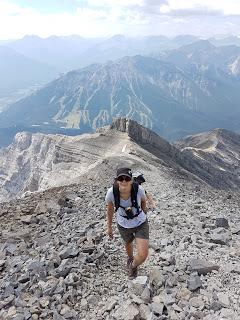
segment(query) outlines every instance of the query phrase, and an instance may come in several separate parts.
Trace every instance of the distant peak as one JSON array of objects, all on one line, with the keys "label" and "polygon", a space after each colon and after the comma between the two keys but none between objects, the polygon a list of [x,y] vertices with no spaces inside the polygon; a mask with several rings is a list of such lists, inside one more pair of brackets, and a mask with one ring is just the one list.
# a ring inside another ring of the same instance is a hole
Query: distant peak
[{"label": "distant peak", "polygon": [[118,34],[113,36],[109,39],[114,40],[122,40],[126,38],[124,35]]},{"label": "distant peak", "polygon": [[227,138],[231,137],[236,136],[240,137],[238,134],[232,131],[226,129],[220,128],[216,128],[212,130],[212,133],[216,134],[218,136],[225,137],[229,137]]},{"label": "distant peak", "polygon": [[204,150],[208,149],[211,145],[212,148],[212,146],[216,147],[218,144],[223,142],[228,144],[232,141],[237,141],[238,144],[240,140],[240,135],[236,133],[226,129],[220,128],[216,128],[206,132],[202,132],[194,135],[190,135],[178,141],[176,141],[174,145],[180,147],[180,148],[187,147],[191,147],[200,148]]},{"label": "distant peak", "polygon": [[189,49],[198,50],[211,50],[215,48],[215,46],[207,40],[206,40],[200,39],[202,40],[199,40],[195,42],[181,47],[182,50],[188,49],[189,51]]},{"label": "distant peak", "polygon": [[33,40],[35,40],[44,39],[36,35],[26,35],[21,39],[30,40],[28,39]]}]

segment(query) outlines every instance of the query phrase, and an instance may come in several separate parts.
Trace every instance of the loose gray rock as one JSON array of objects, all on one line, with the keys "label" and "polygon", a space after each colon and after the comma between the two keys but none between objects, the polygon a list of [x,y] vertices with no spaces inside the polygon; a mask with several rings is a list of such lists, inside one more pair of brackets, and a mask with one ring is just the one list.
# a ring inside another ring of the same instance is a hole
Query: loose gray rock
[{"label": "loose gray rock", "polygon": [[198,309],[203,310],[204,308],[204,302],[202,297],[200,296],[194,296],[196,297],[192,297],[189,301],[189,304],[194,307]]},{"label": "loose gray rock", "polygon": [[111,311],[117,304],[117,302],[116,297],[112,297],[110,298],[109,298],[107,302],[106,303],[106,304],[103,309],[103,311]]},{"label": "loose gray rock", "polygon": [[151,310],[149,306],[145,304],[141,304],[139,307],[139,314],[141,319],[146,320],[151,319]]},{"label": "loose gray rock", "polygon": [[228,308],[230,305],[230,303],[228,295],[221,292],[217,294],[217,296],[219,303],[223,306],[221,307]]},{"label": "loose gray rock", "polygon": [[210,237],[211,242],[218,244],[224,245],[228,245],[230,240],[230,235],[228,231],[223,228],[218,228],[214,230],[213,230],[211,234],[211,239]]},{"label": "loose gray rock", "polygon": [[137,277],[130,282],[130,287],[136,295],[141,296],[144,290],[147,286],[148,282],[148,277],[146,276],[139,276]]},{"label": "loose gray rock", "polygon": [[125,306],[121,306],[113,315],[114,319],[121,320],[127,319],[128,320],[136,320],[138,315],[139,315],[140,311],[138,309],[135,305],[131,303],[127,303]]},{"label": "loose gray rock", "polygon": [[79,253],[79,250],[77,248],[73,247],[66,247],[68,248],[64,248],[59,254],[60,258],[63,259],[72,258],[76,257]]},{"label": "loose gray rock", "polygon": [[229,229],[229,224],[227,219],[222,217],[218,217],[220,218],[216,218],[215,224],[217,228],[221,227],[224,228]]},{"label": "loose gray rock", "polygon": [[160,287],[162,286],[164,281],[164,277],[161,269],[157,267],[153,268],[150,272],[149,276],[149,280],[152,285],[156,287]]},{"label": "loose gray rock", "polygon": [[199,276],[195,271],[193,274],[192,272],[187,282],[187,287],[190,291],[194,291],[197,290],[197,289],[202,287],[202,282]]},{"label": "loose gray rock", "polygon": [[0,260],[0,271],[2,271],[5,265],[6,261],[7,260]]},{"label": "loose gray rock", "polygon": [[185,288],[182,288],[177,292],[176,297],[178,300],[183,300],[187,301],[189,300],[191,295],[191,291],[188,289],[184,287]]},{"label": "loose gray rock", "polygon": [[162,315],[164,306],[164,304],[162,303],[152,302],[154,303],[151,303],[150,307],[152,312],[157,315],[159,316]]},{"label": "loose gray rock", "polygon": [[145,303],[149,303],[151,298],[151,293],[148,287],[146,286],[143,291],[140,297],[141,297],[141,298]]},{"label": "loose gray rock", "polygon": [[188,267],[189,266],[191,271],[197,271],[199,275],[205,275],[210,272],[214,270],[218,270],[219,268],[220,267],[216,264],[212,264],[212,263],[205,260],[199,259],[190,259],[188,263]]}]

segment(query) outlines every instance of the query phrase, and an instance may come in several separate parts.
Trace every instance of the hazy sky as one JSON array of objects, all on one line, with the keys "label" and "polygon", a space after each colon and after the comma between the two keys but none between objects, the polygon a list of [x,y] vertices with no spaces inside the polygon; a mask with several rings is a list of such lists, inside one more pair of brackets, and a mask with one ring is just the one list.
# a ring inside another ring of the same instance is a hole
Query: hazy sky
[{"label": "hazy sky", "polygon": [[116,34],[122,34],[131,36],[155,34],[162,34],[168,36],[172,36],[178,34],[193,34],[207,37],[216,34],[223,34],[230,33],[236,35],[240,35],[240,0],[123,0],[0,0],[0,39],[7,39],[20,38],[27,34],[34,34],[44,37],[52,35],[65,35],[78,34],[85,37],[106,36],[110,36]]}]

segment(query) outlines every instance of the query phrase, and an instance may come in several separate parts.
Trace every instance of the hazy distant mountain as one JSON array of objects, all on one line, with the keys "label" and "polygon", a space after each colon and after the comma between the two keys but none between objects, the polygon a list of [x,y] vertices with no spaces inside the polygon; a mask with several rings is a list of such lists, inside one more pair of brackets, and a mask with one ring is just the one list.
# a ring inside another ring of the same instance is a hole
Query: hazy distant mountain
[{"label": "hazy distant mountain", "polygon": [[173,43],[178,47],[190,44],[195,42],[199,40],[199,37],[191,35],[179,35],[175,37],[172,40]]},{"label": "hazy distant mountain", "polygon": [[[33,35],[26,36],[21,39],[10,42],[7,45],[22,54],[33,59],[56,67],[61,72],[65,72],[83,67],[93,63],[103,63],[109,60],[113,60],[121,58],[125,56],[156,54],[165,50],[176,49],[184,45],[192,44],[200,39],[192,35],[181,35],[171,38],[166,37],[162,35],[156,36],[134,37],[128,37],[121,35],[116,35],[108,39],[100,38],[83,38],[77,35],[61,37],[59,36],[51,36],[47,38],[43,38]],[[240,45],[239,38],[233,36],[222,38],[214,38],[208,39],[215,45]]]},{"label": "hazy distant mountain", "polygon": [[207,39],[213,44],[216,46],[222,46],[235,45],[240,46],[240,38],[238,36],[228,35],[230,36],[215,37]]},{"label": "hazy distant mountain", "polygon": [[167,49],[171,49],[177,47],[169,38],[162,36],[150,36],[139,38],[131,38],[120,35],[116,35],[112,37],[95,45],[94,47],[90,47],[87,51],[82,54],[79,60],[85,65],[98,62],[103,63],[109,60],[115,60],[121,58],[125,56],[132,56],[140,54],[142,55],[146,55],[153,52],[159,52]]},{"label": "hazy distant mountain", "polygon": [[[206,40],[202,40],[186,46],[160,54],[160,59],[173,64],[188,76],[211,100],[205,106],[201,105],[201,111],[207,113],[215,114],[216,118],[218,115],[224,119],[224,115],[229,118],[236,115],[239,111],[240,68],[240,47],[234,46],[230,46],[216,47]],[[229,127],[231,121],[228,122],[220,122],[218,127],[226,126]]]},{"label": "hazy distant mountain", "polygon": [[47,65],[31,59],[23,55],[18,53],[12,49],[4,46],[0,46],[0,97],[11,93],[16,90],[25,88],[32,85],[37,84],[43,84],[48,82],[56,77],[57,73],[56,69]]},{"label": "hazy distant mountain", "polygon": [[107,39],[85,39],[79,36],[74,36],[62,37],[52,36],[44,39],[37,36],[26,36],[21,39],[8,44],[8,46],[21,53],[36,60],[55,66],[61,71],[67,71],[85,66],[94,63],[102,63],[110,60],[114,60],[126,56],[133,56],[139,54],[148,54],[153,52],[157,52],[169,49],[177,48],[182,45],[189,44],[199,39],[197,37],[185,35],[176,37],[172,39],[162,36],[130,37],[126,37],[122,35],[116,35]]},{"label": "hazy distant mountain", "polygon": [[[208,66],[214,64],[215,68],[219,68],[226,73],[231,72],[230,65],[239,57],[240,53],[240,47],[234,45],[217,47],[207,40],[200,40],[193,43],[179,48],[174,50],[168,51],[160,54],[160,59],[163,59],[174,64],[180,68],[184,68],[184,70],[191,69],[193,65],[199,69],[203,68],[202,72],[204,72],[206,68],[209,69]],[[205,68],[202,67],[206,64]]]},{"label": "hazy distant mountain", "polygon": [[79,56],[90,47],[102,40],[100,39],[85,39],[79,36],[60,37],[56,36],[52,36],[47,38],[43,38],[36,36],[25,36],[24,38],[14,41],[7,45],[12,48],[18,52],[23,54],[33,59],[46,63],[55,67],[60,71],[68,71],[74,68],[79,68],[82,64]]},{"label": "hazy distant mountain", "polygon": [[[152,129],[168,139],[175,139],[191,133],[202,131],[210,128],[229,125],[228,118],[238,110],[238,99],[240,98],[239,81],[228,75],[213,79],[209,78],[209,85],[194,80],[194,74],[190,77],[188,73],[181,70],[172,64],[148,57],[136,56],[134,57],[126,57],[117,61],[104,64],[97,64],[75,71],[70,72],[49,84],[32,95],[16,103],[8,110],[1,115],[0,122],[0,127],[8,127],[16,124],[25,126],[38,125],[44,126],[45,122],[49,126],[81,129],[86,131],[93,130],[98,127],[110,123],[114,117],[127,116]],[[228,89],[230,94],[226,96]],[[214,83],[218,83],[215,88]],[[234,96],[230,95],[234,92]]]}]

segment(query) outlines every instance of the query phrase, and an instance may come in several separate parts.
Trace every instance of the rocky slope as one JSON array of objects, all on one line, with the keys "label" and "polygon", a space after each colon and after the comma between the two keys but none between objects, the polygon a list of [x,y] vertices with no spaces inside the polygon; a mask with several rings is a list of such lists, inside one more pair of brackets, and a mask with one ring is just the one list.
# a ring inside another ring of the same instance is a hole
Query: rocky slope
[{"label": "rocky slope", "polygon": [[[23,199],[1,204],[0,209],[1,226],[0,249],[0,318],[4,320],[15,319],[48,319],[61,320],[66,319],[127,320],[154,319],[188,320],[192,319],[215,320],[236,320],[240,318],[239,297],[239,255],[240,235],[239,206],[239,193],[217,191],[181,175],[174,169],[166,166],[156,158],[146,162],[148,154],[143,152],[136,156],[119,152],[114,157],[106,159],[96,171],[85,173],[76,185],[54,188],[43,192],[27,195]],[[105,233],[105,209],[104,198],[107,188],[111,185],[117,166],[125,164],[144,172],[147,181],[146,189],[154,194],[158,207],[156,211],[147,213],[150,224],[150,249],[149,258],[139,270],[139,277],[133,281],[128,280],[125,269],[126,257],[116,227],[113,241],[108,240]]]},{"label": "rocky slope", "polygon": [[[58,135],[33,134],[24,132],[17,134],[13,143],[7,148],[0,150],[1,169],[0,174],[0,182],[1,188],[0,201],[5,201],[16,196],[22,196],[26,191],[34,192],[47,189],[56,186],[61,186],[79,182],[82,176],[87,173],[98,176],[103,164],[116,158],[117,162],[126,156],[131,157],[135,160],[139,158],[144,159],[146,163],[160,164],[170,170],[176,170],[183,176],[187,176],[192,180],[197,180],[217,188],[223,188],[239,189],[240,185],[238,168],[239,154],[238,135],[229,132],[220,148],[216,149],[210,148],[206,149],[203,144],[198,145],[198,149],[188,146],[185,140],[175,146],[163,139],[152,131],[140,125],[136,122],[125,118],[118,118],[111,125],[100,129],[95,134],[85,134],[73,137]],[[202,136],[205,145],[211,146],[212,140],[214,132]],[[230,138],[235,136],[235,140]],[[191,141],[190,137],[186,141]]]},{"label": "rocky slope", "polygon": [[[173,144],[181,150],[182,155],[186,160],[185,164],[191,172],[197,173],[201,171],[200,175],[204,175],[207,182],[214,186],[234,188],[238,188],[240,175],[239,167],[240,163],[240,135],[224,129],[216,129],[211,131],[187,137]],[[191,159],[191,165],[187,165],[188,160]],[[212,177],[216,177],[213,184]]]}]

